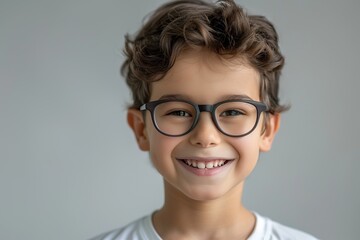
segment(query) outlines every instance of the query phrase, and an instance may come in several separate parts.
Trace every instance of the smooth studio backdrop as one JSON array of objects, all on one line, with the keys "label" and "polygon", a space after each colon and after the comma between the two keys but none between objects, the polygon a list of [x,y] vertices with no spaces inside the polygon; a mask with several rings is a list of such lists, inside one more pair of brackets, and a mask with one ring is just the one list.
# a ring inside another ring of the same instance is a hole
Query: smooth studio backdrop
[{"label": "smooth studio backdrop", "polygon": [[[147,154],[139,151],[126,122],[126,105],[130,99],[130,94],[118,70],[123,60],[122,49],[126,32],[133,33],[140,27],[143,17],[164,1],[156,0],[136,0],[132,1],[108,0],[103,1],[85,0],[42,1],[0,0],[0,239],[14,240],[21,239],[86,239],[97,234],[123,225],[160,207],[162,203],[162,181],[150,164]],[[244,200],[246,206],[277,221],[302,229],[324,239],[357,239],[360,234],[360,159],[359,148],[360,120],[358,95],[359,89],[360,23],[360,2],[353,0],[282,1],[238,0],[249,12],[265,15],[275,24],[280,36],[280,44],[287,61],[282,78],[281,99],[292,106],[291,110],[283,115],[281,129],[271,152],[262,155],[258,165],[246,184]]]}]

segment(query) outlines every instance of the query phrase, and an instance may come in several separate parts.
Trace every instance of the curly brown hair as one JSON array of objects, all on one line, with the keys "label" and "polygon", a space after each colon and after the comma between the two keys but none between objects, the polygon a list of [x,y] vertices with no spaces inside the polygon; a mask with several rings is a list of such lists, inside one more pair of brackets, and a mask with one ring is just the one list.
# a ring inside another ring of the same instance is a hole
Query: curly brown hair
[{"label": "curly brown hair", "polygon": [[191,48],[205,48],[225,58],[234,58],[243,59],[258,71],[261,77],[260,86],[260,97],[263,102],[268,105],[270,114],[279,113],[288,108],[280,104],[278,95],[279,87],[279,79],[284,63],[284,58],[280,51],[278,43],[278,35],[273,25],[265,17],[256,15],[249,15],[232,0],[221,0],[214,3],[201,0],[176,0],[162,5],[149,17],[144,25],[133,38],[126,34],[124,54],[125,53],[126,59],[122,66],[121,71],[132,92],[133,100],[132,108],[138,108],[143,104],[149,101],[151,93],[150,88],[151,82],[160,80],[167,73],[183,50]]}]

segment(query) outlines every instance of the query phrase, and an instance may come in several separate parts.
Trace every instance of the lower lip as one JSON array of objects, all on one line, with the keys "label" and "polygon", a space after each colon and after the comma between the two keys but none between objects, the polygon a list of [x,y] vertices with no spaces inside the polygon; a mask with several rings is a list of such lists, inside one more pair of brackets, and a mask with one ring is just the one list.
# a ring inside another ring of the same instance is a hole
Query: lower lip
[{"label": "lower lip", "polygon": [[181,160],[178,160],[178,161],[185,169],[198,176],[212,176],[217,174],[221,172],[229,167],[233,161],[231,160],[227,161],[223,166],[211,168],[205,168],[201,169],[192,167],[188,165]]}]

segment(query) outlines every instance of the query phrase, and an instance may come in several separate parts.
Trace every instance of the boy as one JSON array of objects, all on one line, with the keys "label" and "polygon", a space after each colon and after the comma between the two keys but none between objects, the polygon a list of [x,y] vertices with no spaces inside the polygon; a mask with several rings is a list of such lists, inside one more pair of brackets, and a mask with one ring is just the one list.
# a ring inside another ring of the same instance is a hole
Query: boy
[{"label": "boy", "polygon": [[93,239],[227,239],[316,239],[310,235],[282,225],[248,210],[240,203],[245,179],[254,169],[260,152],[265,152],[269,150],[280,123],[280,113],[287,108],[279,104],[278,93],[280,72],[284,64],[284,59],[279,50],[277,33],[271,23],[265,17],[248,15],[231,0],[225,0],[212,3],[199,0],[180,0],[170,2],[156,10],[133,40],[127,36],[125,50],[127,58],[122,68],[123,73],[132,92],[134,101],[128,112],[128,122],[134,133],[140,150],[149,152],[152,163],[164,180],[165,201],[161,209],[122,228],[102,235]]}]

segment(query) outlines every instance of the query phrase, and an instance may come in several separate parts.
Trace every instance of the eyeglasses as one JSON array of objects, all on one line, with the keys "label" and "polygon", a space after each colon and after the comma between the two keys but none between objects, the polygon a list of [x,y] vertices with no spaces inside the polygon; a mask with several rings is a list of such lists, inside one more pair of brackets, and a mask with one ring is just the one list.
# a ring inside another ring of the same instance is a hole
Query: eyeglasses
[{"label": "eyeglasses", "polygon": [[268,107],[264,103],[251,100],[228,100],[217,103],[213,105],[200,105],[184,100],[175,100],[163,99],[143,104],[140,108],[141,111],[149,110],[151,114],[152,120],[155,127],[159,132],[167,136],[176,137],[185,135],[195,128],[199,120],[201,112],[210,112],[213,122],[219,131],[225,135],[232,137],[242,137],[251,133],[256,127],[259,121],[260,114],[267,111]]}]

